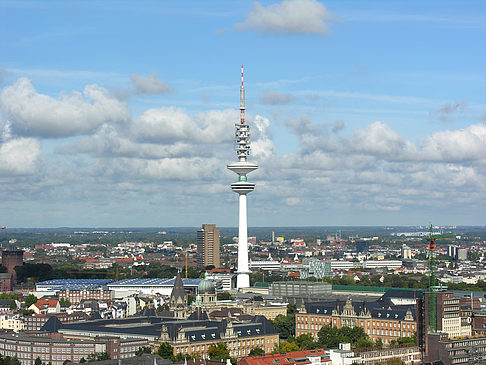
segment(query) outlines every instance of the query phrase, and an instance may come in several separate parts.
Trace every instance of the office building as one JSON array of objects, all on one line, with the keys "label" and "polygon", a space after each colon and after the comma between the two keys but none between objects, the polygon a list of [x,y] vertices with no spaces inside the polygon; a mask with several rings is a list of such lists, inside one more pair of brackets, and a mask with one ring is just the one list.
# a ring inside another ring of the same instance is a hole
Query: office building
[{"label": "office building", "polygon": [[198,264],[204,267],[212,265],[217,268],[220,267],[220,229],[214,224],[203,224],[202,229],[197,231],[197,242]]}]

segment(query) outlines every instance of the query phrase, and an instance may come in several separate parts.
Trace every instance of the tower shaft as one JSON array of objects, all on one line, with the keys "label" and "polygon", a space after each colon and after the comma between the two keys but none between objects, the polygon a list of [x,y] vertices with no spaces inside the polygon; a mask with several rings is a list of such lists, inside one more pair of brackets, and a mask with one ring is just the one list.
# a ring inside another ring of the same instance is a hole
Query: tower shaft
[{"label": "tower shaft", "polygon": [[250,127],[246,124],[245,117],[245,92],[243,78],[243,65],[241,71],[240,104],[240,122],[235,124],[235,148],[238,159],[238,161],[227,166],[228,169],[234,172],[238,175],[238,181],[230,185],[232,190],[239,195],[239,229],[238,234],[237,289],[250,287],[248,257],[247,208],[247,194],[254,190],[255,184],[247,181],[247,174],[257,169],[257,165],[246,161],[250,151]]}]

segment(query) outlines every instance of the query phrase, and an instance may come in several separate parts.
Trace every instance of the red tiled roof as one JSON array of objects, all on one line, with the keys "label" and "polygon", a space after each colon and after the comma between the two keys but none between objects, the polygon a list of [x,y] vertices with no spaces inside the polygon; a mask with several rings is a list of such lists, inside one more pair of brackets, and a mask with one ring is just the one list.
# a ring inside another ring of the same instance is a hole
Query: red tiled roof
[{"label": "red tiled roof", "polygon": [[[238,365],[289,365],[296,364],[295,359],[301,359],[306,357],[321,356],[327,356],[326,352],[322,349],[317,349],[313,350],[307,350],[276,354],[271,354],[259,356],[247,357],[243,358],[238,361]],[[331,360],[327,357],[326,359],[321,358],[321,364],[331,364]],[[310,360],[304,362],[299,360],[299,365],[310,364]]]}]

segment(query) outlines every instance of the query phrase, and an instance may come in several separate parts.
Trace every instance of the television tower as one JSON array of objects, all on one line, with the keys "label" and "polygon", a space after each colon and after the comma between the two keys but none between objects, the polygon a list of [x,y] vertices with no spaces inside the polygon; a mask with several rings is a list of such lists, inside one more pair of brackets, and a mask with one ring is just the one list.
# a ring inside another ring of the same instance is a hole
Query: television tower
[{"label": "television tower", "polygon": [[243,65],[241,71],[240,104],[240,121],[235,124],[236,129],[235,136],[235,148],[238,159],[238,162],[227,165],[228,169],[234,172],[238,175],[238,181],[230,185],[231,189],[239,195],[239,224],[238,247],[237,272],[237,289],[250,287],[248,259],[247,207],[247,194],[254,190],[255,184],[247,181],[247,174],[259,168],[258,165],[248,162],[247,158],[250,152],[250,129],[245,120],[245,94],[243,78]]}]

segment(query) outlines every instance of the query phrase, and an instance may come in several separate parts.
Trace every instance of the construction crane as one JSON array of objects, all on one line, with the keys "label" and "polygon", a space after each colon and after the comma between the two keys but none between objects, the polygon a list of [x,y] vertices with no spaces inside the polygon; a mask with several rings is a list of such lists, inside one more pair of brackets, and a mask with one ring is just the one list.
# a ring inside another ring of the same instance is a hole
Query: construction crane
[{"label": "construction crane", "polygon": [[436,235],[433,235],[433,229],[431,223],[428,239],[429,244],[428,251],[428,267],[429,271],[428,294],[428,303],[429,327],[428,329],[430,333],[435,333],[437,330],[437,295],[436,293],[442,289],[442,285],[437,285],[436,272],[436,256],[437,254],[435,242],[437,239],[446,238],[450,238],[456,236],[452,233]]}]

